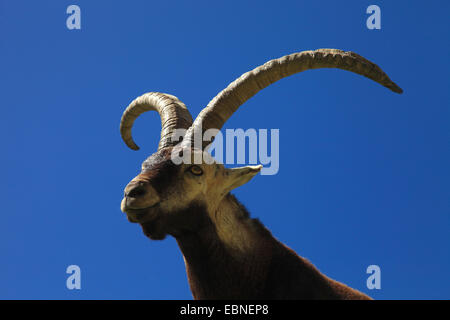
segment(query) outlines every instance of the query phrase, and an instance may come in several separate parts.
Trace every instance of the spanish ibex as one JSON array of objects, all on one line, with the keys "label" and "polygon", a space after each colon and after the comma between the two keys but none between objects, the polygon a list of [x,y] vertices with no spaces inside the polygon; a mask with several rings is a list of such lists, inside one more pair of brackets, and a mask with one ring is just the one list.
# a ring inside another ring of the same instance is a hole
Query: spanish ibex
[{"label": "spanish ibex", "polygon": [[[152,239],[164,239],[167,234],[175,238],[183,254],[190,288],[195,299],[371,299],[368,296],[322,274],[308,261],[280,242],[256,219],[251,219],[243,205],[229,191],[246,183],[261,170],[261,166],[249,166],[231,169],[212,161],[206,149],[206,141],[197,146],[194,138],[209,129],[220,130],[229,117],[246,101],[262,89],[283,78],[305,70],[321,68],[337,68],[357,73],[375,81],[397,93],[403,92],[377,65],[354,53],[333,49],[320,49],[291,54],[268,62],[241,76],[215,97],[200,113],[194,121],[185,105],[174,96],[162,93],[151,92],[143,95],[134,100],[123,113],[120,129],[123,140],[133,150],[139,149],[132,139],[131,130],[134,120],[142,113],[151,110],[157,111],[161,117],[162,129],[158,150],[143,162],[141,172],[125,188],[121,208],[131,222],[139,222],[145,235]],[[196,156],[200,155],[204,162],[195,164],[176,164],[170,157],[174,152]],[[178,128],[187,130],[180,144],[174,137],[174,133]]]}]

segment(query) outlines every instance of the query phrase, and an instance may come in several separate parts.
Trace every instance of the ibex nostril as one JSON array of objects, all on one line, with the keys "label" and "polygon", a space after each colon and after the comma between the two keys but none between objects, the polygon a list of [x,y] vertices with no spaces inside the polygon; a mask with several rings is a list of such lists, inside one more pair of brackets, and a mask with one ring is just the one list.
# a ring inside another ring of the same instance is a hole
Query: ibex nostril
[{"label": "ibex nostril", "polygon": [[136,186],[136,187],[130,190],[126,195],[128,197],[137,198],[142,196],[146,194],[146,188],[142,186]]}]

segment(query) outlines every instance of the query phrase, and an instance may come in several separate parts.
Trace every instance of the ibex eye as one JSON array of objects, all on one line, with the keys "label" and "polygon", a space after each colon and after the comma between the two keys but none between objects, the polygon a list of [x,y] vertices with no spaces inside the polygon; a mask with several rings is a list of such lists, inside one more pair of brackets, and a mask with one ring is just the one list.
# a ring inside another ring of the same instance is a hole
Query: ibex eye
[{"label": "ibex eye", "polygon": [[198,176],[203,174],[203,170],[198,166],[194,165],[195,166],[191,166],[188,170],[193,174]]}]

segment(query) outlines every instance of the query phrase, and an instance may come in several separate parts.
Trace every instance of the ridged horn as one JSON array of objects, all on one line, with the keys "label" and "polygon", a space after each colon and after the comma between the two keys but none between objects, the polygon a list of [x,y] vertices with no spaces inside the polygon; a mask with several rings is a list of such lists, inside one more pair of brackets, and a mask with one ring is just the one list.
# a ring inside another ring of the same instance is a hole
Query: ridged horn
[{"label": "ridged horn", "polygon": [[175,96],[163,93],[155,92],[149,92],[137,98],[129,104],[122,116],[120,124],[120,130],[123,141],[125,142],[127,146],[134,150],[138,150],[139,148],[133,140],[131,131],[135,120],[143,113],[151,110],[156,111],[159,113],[161,120],[161,135],[159,143],[158,150],[176,144],[176,141],[172,141],[172,135],[176,129],[182,128],[187,129],[192,125],[192,117],[185,105]]},{"label": "ridged horn", "polygon": [[[311,69],[326,68],[337,68],[353,72],[366,77],[384,86],[397,93],[403,93],[402,89],[389,79],[389,77],[375,64],[355,53],[334,49],[320,49],[313,51],[305,51],[284,56],[278,59],[271,60],[249,72],[245,73],[233,82],[216,96],[209,103],[199,114],[191,127],[186,134],[183,143],[189,143],[193,144],[196,131],[201,128],[202,133],[209,129],[214,128],[220,130],[224,124],[237,109],[250,98],[263,89],[281,79],[300,72]],[[209,142],[202,142],[204,148]]]}]

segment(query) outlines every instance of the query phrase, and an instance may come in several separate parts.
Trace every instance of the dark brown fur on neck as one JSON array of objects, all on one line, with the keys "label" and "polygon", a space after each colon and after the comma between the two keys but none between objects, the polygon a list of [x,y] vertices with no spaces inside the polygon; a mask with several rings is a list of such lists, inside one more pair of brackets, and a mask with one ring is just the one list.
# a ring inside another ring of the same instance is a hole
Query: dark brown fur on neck
[{"label": "dark brown fur on neck", "polygon": [[[243,252],[232,247],[220,239],[216,227],[205,208],[201,204],[194,205],[181,214],[171,216],[183,220],[160,223],[156,220],[150,224],[141,224],[145,233],[169,233],[175,237],[184,256],[187,275],[191,290],[195,299],[371,299],[364,294],[329,278],[319,272],[311,263],[277,240],[272,235],[257,219],[250,219],[247,211],[234,196],[229,195],[224,199],[239,209],[235,214],[244,228],[250,228],[252,233],[257,237],[256,245]],[[173,230],[157,230],[158,226],[174,225]],[[185,221],[182,217],[190,217],[189,222]]]}]

